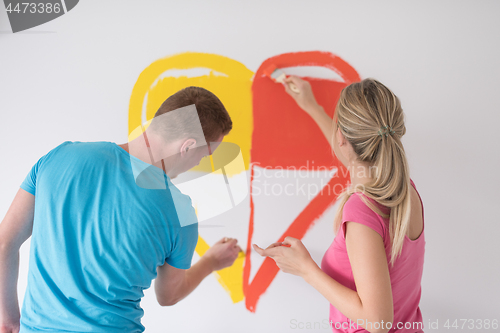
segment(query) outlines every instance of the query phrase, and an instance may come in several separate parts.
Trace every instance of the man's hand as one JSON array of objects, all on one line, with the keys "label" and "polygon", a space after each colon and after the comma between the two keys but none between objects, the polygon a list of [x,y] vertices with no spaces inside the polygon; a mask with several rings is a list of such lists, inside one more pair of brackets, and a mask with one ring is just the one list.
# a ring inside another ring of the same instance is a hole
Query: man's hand
[{"label": "man's hand", "polygon": [[[284,79],[284,84],[286,92],[290,95],[303,110],[310,114],[320,108],[313,94],[311,86],[309,82],[300,78],[292,75]],[[299,89],[299,93],[294,92],[288,85],[292,83]]]},{"label": "man's hand", "polygon": [[241,249],[237,244],[237,240],[225,237],[213,245],[190,269],[184,270],[173,267],[166,263],[158,268],[158,276],[155,282],[155,290],[159,304],[163,306],[173,305],[187,296],[199,285],[202,280],[216,270],[219,270],[232,265],[237,257],[238,253]]},{"label": "man's hand", "polygon": [[238,253],[243,250],[237,245],[237,239],[228,238],[224,237],[207,250],[203,257],[205,260],[209,261],[211,266],[214,271],[222,269],[231,266],[234,262],[238,256]]},{"label": "man's hand", "polygon": [[16,323],[11,325],[5,324],[1,326],[0,327],[0,333],[18,333],[20,330],[20,326],[19,322]]}]

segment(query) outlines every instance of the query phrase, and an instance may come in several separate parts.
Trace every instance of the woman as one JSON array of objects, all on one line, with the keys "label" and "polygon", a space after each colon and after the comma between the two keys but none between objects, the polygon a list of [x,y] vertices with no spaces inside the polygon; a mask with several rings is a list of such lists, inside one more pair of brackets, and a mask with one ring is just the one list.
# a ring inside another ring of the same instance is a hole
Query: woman
[{"label": "woman", "polygon": [[[272,257],[282,271],[300,276],[322,294],[330,303],[330,326],[334,332],[423,332],[423,322],[419,307],[425,243],[424,235],[423,206],[414,184],[410,178],[408,164],[401,138],[405,133],[404,115],[398,98],[384,85],[373,79],[367,79],[350,85],[343,89],[336,107],[333,122],[316,101],[308,82],[292,75],[284,81],[286,91],[293,97],[300,107],[314,119],[330,143],[337,158],[350,171],[351,181],[349,186],[339,197],[339,206],[334,223],[336,234],[334,241],[323,257],[320,269],[300,240],[288,236],[282,243],[274,243],[264,250],[254,244],[254,248],[260,255]],[[296,93],[289,88],[290,83],[296,85],[300,92]]]}]

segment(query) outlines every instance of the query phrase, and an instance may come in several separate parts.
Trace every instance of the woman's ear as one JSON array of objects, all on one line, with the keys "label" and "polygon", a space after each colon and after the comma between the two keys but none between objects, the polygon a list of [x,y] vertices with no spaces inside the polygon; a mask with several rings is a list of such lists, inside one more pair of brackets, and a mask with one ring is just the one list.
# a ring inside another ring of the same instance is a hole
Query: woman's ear
[{"label": "woman's ear", "polygon": [[339,146],[343,146],[345,145],[347,141],[341,131],[339,127],[337,127],[337,134],[336,132],[337,138],[337,142]]}]

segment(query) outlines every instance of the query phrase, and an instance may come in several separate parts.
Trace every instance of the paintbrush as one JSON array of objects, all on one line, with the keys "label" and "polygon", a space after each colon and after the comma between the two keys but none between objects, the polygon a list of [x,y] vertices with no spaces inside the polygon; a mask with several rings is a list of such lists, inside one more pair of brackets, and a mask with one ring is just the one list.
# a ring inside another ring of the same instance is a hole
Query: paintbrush
[{"label": "paintbrush", "polygon": [[[284,83],[284,79],[286,78],[286,74],[274,64],[272,64],[269,66],[263,71],[264,75],[268,76],[270,78],[275,82],[280,83]],[[301,91],[297,88],[297,86],[292,83],[289,83],[288,85],[293,92],[298,93]]]}]

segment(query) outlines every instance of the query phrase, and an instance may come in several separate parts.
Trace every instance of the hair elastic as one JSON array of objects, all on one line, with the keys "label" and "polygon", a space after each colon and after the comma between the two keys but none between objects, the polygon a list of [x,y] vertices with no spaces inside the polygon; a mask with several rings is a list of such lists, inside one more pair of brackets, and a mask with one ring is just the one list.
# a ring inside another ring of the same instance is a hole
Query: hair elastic
[{"label": "hair elastic", "polygon": [[379,134],[382,138],[385,133],[386,138],[387,137],[388,137],[390,133],[391,135],[395,133],[395,131],[391,128],[393,127],[387,126],[382,126],[380,130],[378,132],[378,136]]}]

